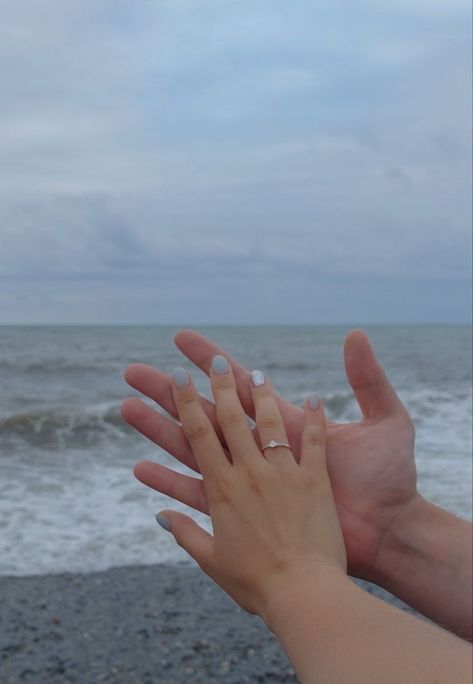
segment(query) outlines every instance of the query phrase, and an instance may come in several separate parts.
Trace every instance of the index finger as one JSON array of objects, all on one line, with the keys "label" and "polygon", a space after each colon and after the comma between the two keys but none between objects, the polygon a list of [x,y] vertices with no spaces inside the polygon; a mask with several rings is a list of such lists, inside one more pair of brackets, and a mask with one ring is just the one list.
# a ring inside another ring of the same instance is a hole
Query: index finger
[{"label": "index finger", "polygon": [[237,390],[234,376],[230,365],[225,357],[217,354],[211,361],[211,382],[212,390],[215,400],[217,418],[232,456],[234,463],[242,462],[251,463],[258,452],[255,440],[242,407]]},{"label": "index finger", "polygon": [[[172,380],[168,375],[153,367],[142,363],[134,363],[127,367],[124,376],[127,383],[132,387],[145,395],[161,406],[168,413],[177,419],[178,415],[172,391]],[[223,442],[223,436],[217,422],[215,414],[215,405],[200,394],[200,402],[206,414],[214,426],[218,436]]]},{"label": "index finger", "polygon": [[199,395],[189,373],[183,368],[177,367],[172,374],[172,390],[175,403],[184,434],[193,452],[204,479],[212,480],[219,476],[225,470],[231,467],[228,461],[219,439],[208,417],[202,407]]}]

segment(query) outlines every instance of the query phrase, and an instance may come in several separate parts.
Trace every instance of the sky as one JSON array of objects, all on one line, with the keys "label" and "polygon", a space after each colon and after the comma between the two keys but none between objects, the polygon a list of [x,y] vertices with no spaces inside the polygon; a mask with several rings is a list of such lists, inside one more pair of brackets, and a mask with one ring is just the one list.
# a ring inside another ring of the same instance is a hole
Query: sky
[{"label": "sky", "polygon": [[0,0],[0,323],[309,324],[465,323],[471,321],[471,187],[472,183],[471,10],[470,0],[331,0],[225,0],[29,0]]}]

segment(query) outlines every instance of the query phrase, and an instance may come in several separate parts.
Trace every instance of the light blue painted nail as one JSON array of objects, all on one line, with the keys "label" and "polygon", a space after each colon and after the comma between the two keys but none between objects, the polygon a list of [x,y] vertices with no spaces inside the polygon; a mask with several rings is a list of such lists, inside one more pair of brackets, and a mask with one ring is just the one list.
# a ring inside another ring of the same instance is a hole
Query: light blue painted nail
[{"label": "light blue painted nail", "polygon": [[226,374],[229,370],[229,365],[227,361],[224,356],[219,355],[215,355],[212,359],[211,363],[212,369],[216,374]]},{"label": "light blue painted nail", "polygon": [[162,514],[158,513],[159,514],[156,514],[155,518],[158,524],[164,529],[169,532],[171,531],[171,526],[170,522],[167,517]]},{"label": "light blue painted nail", "polygon": [[251,380],[254,387],[258,387],[264,385],[266,381],[266,380],[265,376],[262,371],[258,370],[253,370],[250,375],[251,375]]},{"label": "light blue painted nail", "polygon": [[308,396],[308,400],[309,408],[314,411],[315,411],[319,408],[320,404],[320,397],[316,392]]},{"label": "light blue painted nail", "polygon": [[172,378],[174,383],[176,387],[180,389],[186,387],[189,382],[189,375],[185,369],[181,367],[178,367],[173,370],[172,374]]}]

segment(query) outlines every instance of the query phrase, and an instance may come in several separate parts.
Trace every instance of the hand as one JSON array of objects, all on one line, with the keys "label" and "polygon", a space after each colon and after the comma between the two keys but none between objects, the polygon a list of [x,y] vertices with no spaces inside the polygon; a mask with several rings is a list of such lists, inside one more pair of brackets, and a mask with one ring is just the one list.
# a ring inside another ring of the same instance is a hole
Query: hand
[{"label": "hand", "polygon": [[[345,344],[345,365],[347,375],[363,414],[362,421],[346,424],[328,423],[327,464],[347,550],[350,574],[375,581],[379,556],[383,551],[383,539],[396,522],[417,501],[416,472],[414,458],[414,430],[411,419],[377,361],[365,333],[354,331],[348,335]],[[122,412],[127,422],[186,465],[199,470],[181,428],[136,398],[124,402]],[[144,483],[203,512],[209,512],[202,480],[182,475],[155,463],[144,461],[136,465],[135,474]],[[134,364],[127,369],[125,376],[129,384],[158,403],[173,416],[177,415],[169,376],[143,364]],[[175,338],[176,344],[191,361],[208,374],[212,356],[225,353],[216,345],[195,331],[180,331]],[[295,459],[300,457],[300,436],[304,414],[301,409],[276,396]],[[233,369],[242,406],[247,414],[254,417],[250,388],[248,383],[249,371],[225,354]],[[201,397],[202,408],[216,429],[217,435],[224,442],[216,417],[214,404]]]},{"label": "hand", "polygon": [[[318,573],[346,575],[346,553],[325,462],[325,419],[321,402],[315,397],[306,402],[301,439],[300,464],[296,460],[288,447],[280,446],[260,451],[249,427],[237,393],[233,372],[223,356],[216,356],[211,363],[211,384],[216,406],[216,416],[229,450],[229,460],[223,449],[220,440],[202,407],[200,398],[188,373],[183,369],[176,369],[173,375],[172,393],[182,428],[201,471],[213,528],[213,537],[199,527],[189,516],[167,509],[157,516],[158,521],[175,536],[176,540],[216,582],[220,585],[245,609],[265,617],[274,598],[278,598],[282,590],[309,578],[312,585]],[[265,444],[273,440],[287,444],[287,437],[281,415],[268,380],[260,372],[258,384],[248,388],[253,404],[260,438]]]}]

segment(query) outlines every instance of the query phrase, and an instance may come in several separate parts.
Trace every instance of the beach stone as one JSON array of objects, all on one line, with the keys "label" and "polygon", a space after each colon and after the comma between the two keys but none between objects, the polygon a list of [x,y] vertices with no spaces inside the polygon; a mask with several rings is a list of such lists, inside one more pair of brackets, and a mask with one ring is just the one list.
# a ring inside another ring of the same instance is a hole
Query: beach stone
[{"label": "beach stone", "polygon": [[[114,568],[104,572],[87,575],[59,575],[0,578],[0,684],[17,684],[24,682],[35,684],[94,684],[101,681],[110,684],[226,684],[297,682],[295,674],[275,637],[268,631],[260,619],[246,613],[196,567],[182,564],[173,566],[146,566]],[[364,588],[386,600],[402,605],[380,589],[361,583]]]}]

